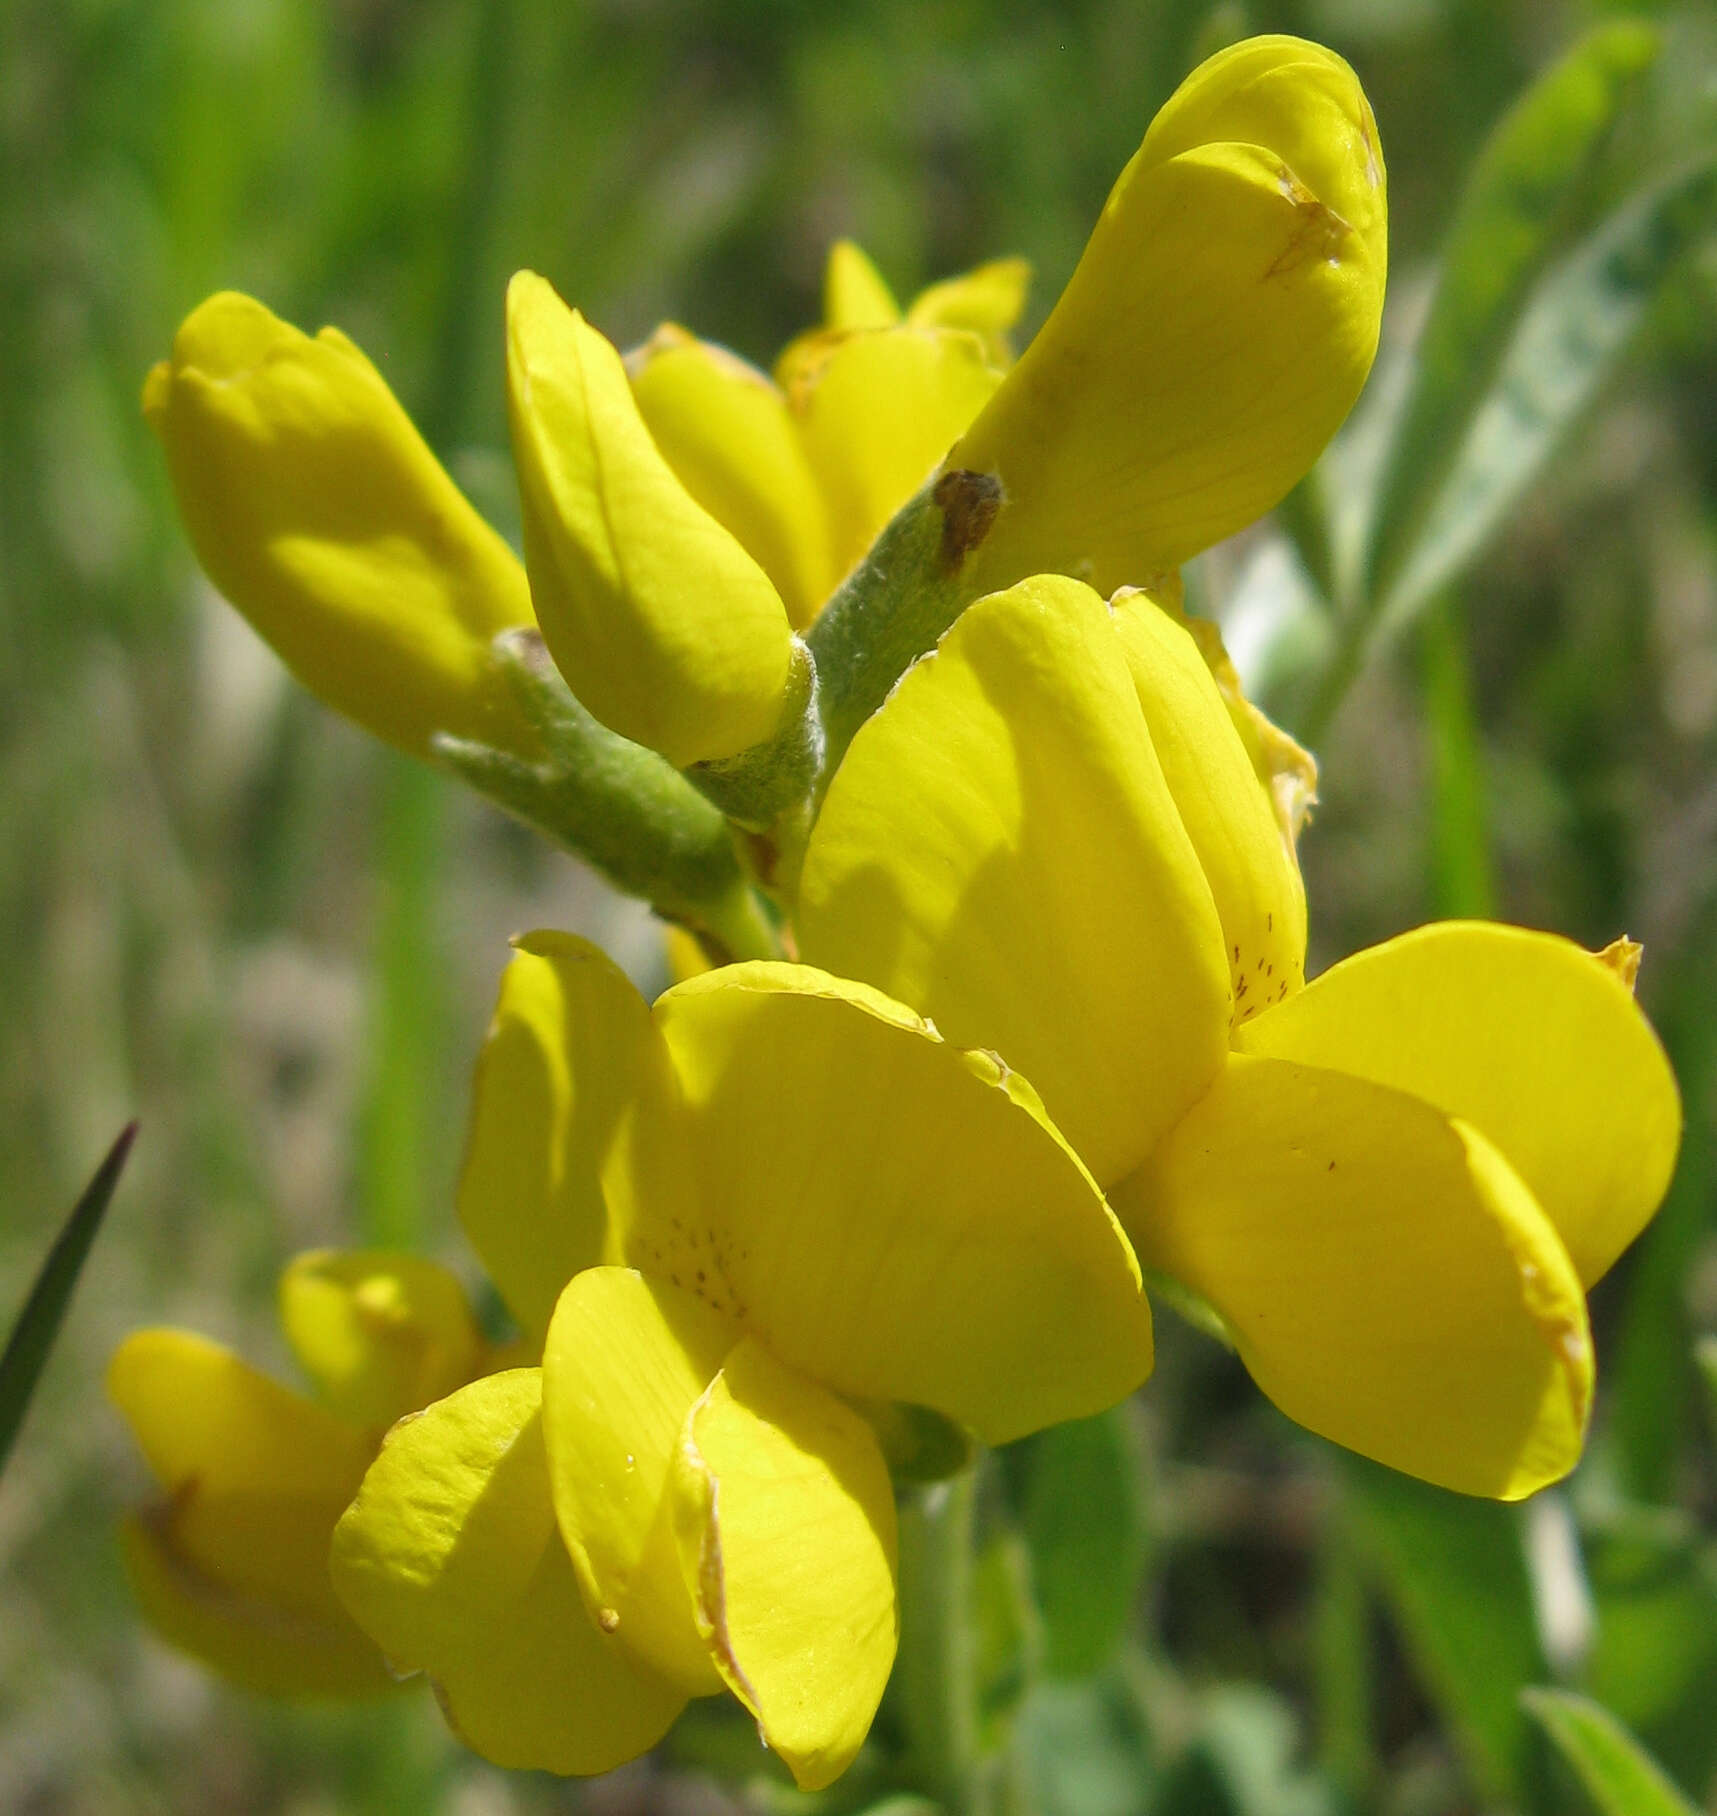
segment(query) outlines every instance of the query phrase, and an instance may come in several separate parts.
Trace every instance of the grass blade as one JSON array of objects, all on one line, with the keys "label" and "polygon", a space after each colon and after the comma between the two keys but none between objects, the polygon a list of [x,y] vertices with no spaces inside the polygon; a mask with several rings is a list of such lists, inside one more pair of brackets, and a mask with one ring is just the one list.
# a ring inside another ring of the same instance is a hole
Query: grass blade
[{"label": "grass blade", "polygon": [[75,1206],[44,1261],[0,1358],[0,1471],[4,1466],[59,1330],[81,1272],[124,1167],[139,1125],[133,1120],[121,1132]]},{"label": "grass blade", "polygon": [[1542,1725],[1603,1816],[1695,1816],[1694,1808],[1619,1722],[1597,1703],[1571,1692],[1530,1688],[1522,1694],[1522,1703]]},{"label": "grass blade", "polygon": [[1532,286],[1567,233],[1574,199],[1618,115],[1659,48],[1656,31],[1631,20],[1594,29],[1535,81],[1502,118],[1473,169],[1444,243],[1437,292],[1414,354],[1412,381],[1383,466],[1377,495],[1365,597],[1374,603],[1389,591],[1492,383]]}]

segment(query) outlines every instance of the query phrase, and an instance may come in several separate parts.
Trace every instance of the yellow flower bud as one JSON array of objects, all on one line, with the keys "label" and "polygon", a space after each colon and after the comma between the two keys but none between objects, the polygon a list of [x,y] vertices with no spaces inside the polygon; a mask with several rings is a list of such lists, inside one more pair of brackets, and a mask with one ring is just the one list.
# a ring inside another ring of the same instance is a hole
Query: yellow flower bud
[{"label": "yellow flower bud", "polygon": [[508,296],[508,379],[514,449],[523,506],[526,557],[534,602],[550,652],[578,698],[610,729],[658,751],[678,766],[730,757],[769,737],[782,719],[794,642],[784,603],[769,577],[735,537],[692,497],[658,449],[639,413],[620,354],[539,277],[525,271],[514,278]]},{"label": "yellow flower bud", "polygon": [[1000,586],[1037,571],[1074,574],[1103,592],[1148,581],[1270,509],[1304,473],[1357,399],[1375,352],[1386,270],[1384,176],[1373,117],[1355,76],[1338,56],[1295,38],[1249,39],[1201,65],[1166,104],[1114,188],[1079,265],[1047,323],[946,462],[1000,479],[1004,503],[978,559],[986,585]]},{"label": "yellow flower bud", "polygon": [[496,633],[532,622],[524,573],[502,539],[481,519],[432,454],[375,368],[345,336],[330,327],[311,339],[247,296],[223,292],[200,305],[179,328],[171,355],[147,376],[142,406],[165,451],[181,516],[205,573],[312,691],[371,731],[414,755],[427,756],[438,730],[524,754],[535,744],[489,654]]}]

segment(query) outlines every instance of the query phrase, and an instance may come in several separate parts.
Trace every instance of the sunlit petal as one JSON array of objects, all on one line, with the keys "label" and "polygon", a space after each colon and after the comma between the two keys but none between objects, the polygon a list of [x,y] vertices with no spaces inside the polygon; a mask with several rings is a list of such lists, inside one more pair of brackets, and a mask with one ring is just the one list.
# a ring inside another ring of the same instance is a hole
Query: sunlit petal
[{"label": "sunlit petal", "polygon": [[1151,1367],[1150,1322],[1130,1252],[1087,1173],[1050,1125],[1028,1083],[988,1055],[960,1052],[899,1005],[869,990],[798,965],[750,964],[725,968],[676,987],[655,1008],[685,1093],[704,1206],[696,1224],[641,1223],[632,1240],[637,1263],[704,1286],[780,1358],[841,1393],[929,1405],[997,1442],[1114,1403],[1140,1382]]},{"label": "sunlit petal", "polygon": [[1419,1099],[1346,1074],[1237,1054],[1222,1078],[1115,1199],[1144,1259],[1204,1294],[1225,1319],[1255,1380],[1286,1413],[1314,1431],[1399,1469],[1458,1491],[1514,1500],[1562,1476],[1578,1459],[1591,1392],[1592,1353],[1580,1283],[1555,1230],[1520,1179],[1483,1135]]},{"label": "sunlit petal", "polygon": [[880,529],[925,482],[949,448],[991,396],[1001,378],[975,334],[942,329],[899,327],[828,337],[787,383],[806,451],[827,499],[835,570],[844,574],[864,553]]},{"label": "sunlit petal", "polygon": [[1143,592],[1118,595],[1112,614],[1154,749],[1181,820],[1195,850],[1219,913],[1230,968],[1234,1019],[1240,1022],[1298,989],[1302,983],[1306,934],[1305,898],[1298,867],[1278,823],[1272,796],[1260,779],[1203,655],[1187,630]]},{"label": "sunlit petal", "polygon": [[682,1286],[621,1268],[603,1267],[580,1274],[566,1287],[555,1314],[544,1359],[544,1425],[557,1514],[587,1602],[633,1654],[690,1694],[716,1690],[720,1681],[695,1623],[690,1594],[679,1569],[667,1488],[672,1459],[687,1415],[742,1333],[730,1310],[710,1304],[718,1284],[708,1269],[702,1282],[689,1275]]},{"label": "sunlit petal", "polygon": [[517,751],[535,748],[504,681],[489,665],[489,645],[497,632],[533,621],[525,574],[501,538],[480,518],[436,460],[373,365],[335,328],[310,338],[246,296],[223,292],[200,305],[179,328],[171,357],[151,370],[143,408],[166,453],[180,515],[207,575],[312,691],[366,728],[421,757],[438,729]]},{"label": "sunlit petal", "polygon": [[1045,576],[973,605],[858,733],[836,775],[807,848],[798,914],[803,955],[834,972],[866,979],[927,1014],[954,1043],[992,1048],[1030,1079],[1065,1134],[1101,1181],[1129,1172],[1218,1070],[1226,1044],[1230,1005],[1224,934],[1212,896],[1153,747],[1121,642],[1103,602],[1077,582]]},{"label": "sunlit petal", "polygon": [[897,1637],[895,1590],[896,1526],[892,1484],[872,1430],[851,1408],[777,1360],[750,1338],[735,1349],[690,1416],[676,1459],[673,1494],[683,1566],[694,1591],[698,1623],[728,1685],[757,1717],[762,1733],[805,1790],[820,1790],[844,1772],[866,1737],[893,1664]]},{"label": "sunlit petal", "polygon": [[423,1670],[432,1679],[451,1725],[471,1747],[498,1765],[582,1774],[601,1772],[645,1752],[666,1730],[686,1700],[600,1630],[585,1606],[555,1523],[539,1419],[540,1373],[529,1368],[487,1377],[394,1428],[335,1535],[331,1555],[334,1580],[347,1605],[399,1670]]},{"label": "sunlit petal", "polygon": [[627,1211],[626,1177],[615,1180],[608,1166],[622,1122],[634,1113],[651,1122],[656,1160],[665,1165],[672,1151],[672,1082],[666,1056],[644,1001],[622,971],[596,947],[571,935],[540,931],[518,942],[477,1067],[466,1155],[459,1190],[460,1221],[511,1310],[540,1345],[561,1288],[575,1273],[602,1260],[612,1248],[611,1217]]},{"label": "sunlit petal", "polygon": [[823,500],[784,396],[767,376],[725,349],[674,328],[662,328],[627,362],[640,415],[659,450],[691,497],[739,541],[774,583],[795,626],[808,625],[836,581]]},{"label": "sunlit petal", "polygon": [[1602,959],[1557,936],[1494,924],[1450,922],[1425,927],[1364,951],[1326,972],[1299,997],[1248,1026],[1238,1038],[1242,1050],[1348,1072],[1416,1095],[1483,1130],[1527,1185],[1555,1226],[1586,1285],[1602,1275],[1655,1211],[1673,1174],[1681,1126],[1679,1095],[1667,1058],[1626,984]]},{"label": "sunlit petal", "polygon": [[780,596],[762,568],[676,477],[642,421],[618,352],[538,276],[521,271],[507,293],[509,402],[533,601],[548,648],[579,699],[609,727],[682,765],[730,756],[769,736],[781,717],[792,652],[791,631]]}]

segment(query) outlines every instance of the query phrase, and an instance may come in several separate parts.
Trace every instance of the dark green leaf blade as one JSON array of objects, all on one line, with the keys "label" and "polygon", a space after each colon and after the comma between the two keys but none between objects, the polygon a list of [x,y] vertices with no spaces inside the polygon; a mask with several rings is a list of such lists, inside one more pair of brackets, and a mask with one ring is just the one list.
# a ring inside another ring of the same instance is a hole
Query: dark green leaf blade
[{"label": "dark green leaf blade", "polygon": [[0,1357],[0,1470],[3,1470],[79,1278],[125,1164],[139,1127],[134,1120],[121,1131],[50,1248]]},{"label": "dark green leaf blade", "polygon": [[1619,1722],[1597,1703],[1572,1692],[1532,1688],[1522,1693],[1522,1702],[1545,1729],[1604,1816],[1695,1816],[1694,1808]]},{"label": "dark green leaf blade", "polygon": [[1523,1687],[1549,1674],[1538,1632],[1529,1573],[1515,1508],[1439,1490],[1356,1458],[1345,1458],[1344,1499],[1361,1557],[1378,1582],[1421,1681],[1449,1725],[1472,1779],[1487,1797],[1510,1805],[1524,1802],[1532,1771],[1530,1731],[1517,1700]]},{"label": "dark green leaf blade", "polygon": [[1516,101],[1493,132],[1466,185],[1443,247],[1436,295],[1413,357],[1413,376],[1383,464],[1375,506],[1364,596],[1374,601],[1388,593],[1498,367],[1528,292],[1567,230],[1571,201],[1640,75],[1657,54],[1659,34],[1641,22],[1627,21],[1594,29],[1580,40]]},{"label": "dark green leaf blade", "polygon": [[1051,1428],[1029,1440],[1020,1518],[1029,1551],[1034,1594],[1043,1627],[1043,1666],[1048,1677],[1081,1678],[1102,1669],[1118,1648],[1136,1603],[1148,1545],[1139,1449],[1124,1405],[1099,1415]]}]

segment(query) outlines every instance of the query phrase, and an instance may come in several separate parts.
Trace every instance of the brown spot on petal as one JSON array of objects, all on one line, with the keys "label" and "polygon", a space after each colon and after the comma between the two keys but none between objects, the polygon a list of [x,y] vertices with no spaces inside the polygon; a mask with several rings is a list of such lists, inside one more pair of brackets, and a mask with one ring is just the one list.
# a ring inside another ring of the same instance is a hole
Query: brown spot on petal
[{"label": "brown spot on petal", "polygon": [[1282,194],[1294,207],[1296,218],[1286,241],[1265,273],[1266,279],[1279,276],[1315,259],[1338,260],[1344,241],[1353,233],[1350,224],[1307,189],[1286,165],[1282,165],[1279,180]]}]

